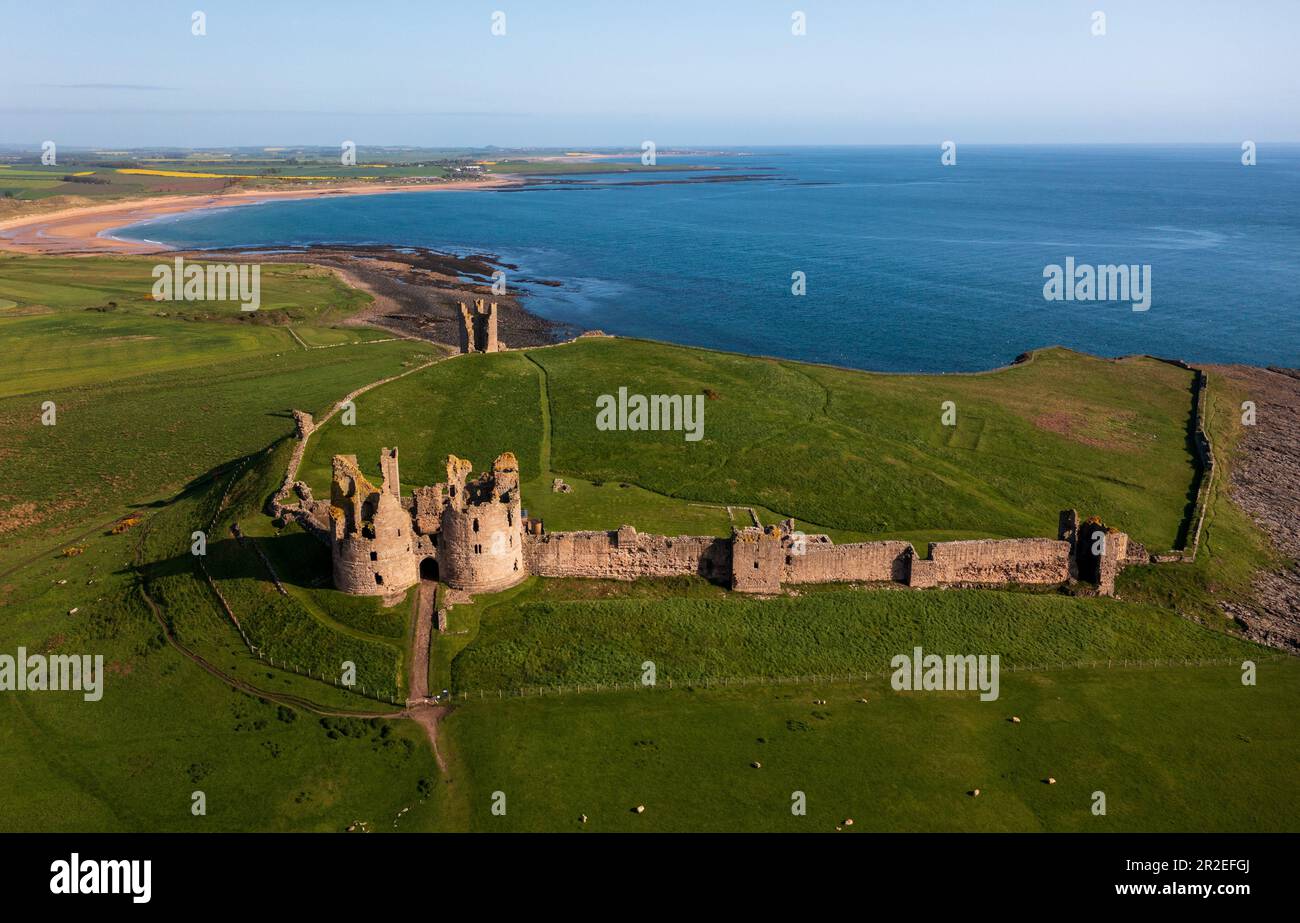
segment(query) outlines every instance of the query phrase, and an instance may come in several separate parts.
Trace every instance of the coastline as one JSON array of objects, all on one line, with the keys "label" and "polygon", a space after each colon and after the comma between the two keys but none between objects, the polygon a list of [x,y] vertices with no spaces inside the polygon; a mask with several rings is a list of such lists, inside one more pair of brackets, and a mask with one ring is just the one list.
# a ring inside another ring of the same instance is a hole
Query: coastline
[{"label": "coastline", "polygon": [[[208,260],[243,262],[307,264],[329,270],[349,285],[367,292],[374,300],[370,306],[341,323],[377,327],[399,335],[458,348],[460,323],[459,303],[482,299],[498,303],[500,341],[510,349],[556,344],[584,332],[574,325],[547,319],[525,307],[526,289],[506,294],[493,292],[493,272],[499,269],[513,271],[518,268],[493,254],[479,253],[460,255],[425,248],[384,245],[314,245],[300,248],[241,247],[203,251],[172,250],[174,254]],[[530,284],[560,286],[556,280],[527,279]]]},{"label": "coastline", "polygon": [[235,207],[273,201],[436,191],[465,191],[516,186],[523,182],[519,177],[504,174],[481,180],[379,186],[355,184],[287,190],[253,191],[196,195],[173,195],[121,201],[96,205],[82,205],[46,212],[37,212],[0,220],[0,251],[40,255],[143,254],[174,251],[178,248],[154,242],[126,240],[110,236],[112,230],[147,220],[203,210]]}]

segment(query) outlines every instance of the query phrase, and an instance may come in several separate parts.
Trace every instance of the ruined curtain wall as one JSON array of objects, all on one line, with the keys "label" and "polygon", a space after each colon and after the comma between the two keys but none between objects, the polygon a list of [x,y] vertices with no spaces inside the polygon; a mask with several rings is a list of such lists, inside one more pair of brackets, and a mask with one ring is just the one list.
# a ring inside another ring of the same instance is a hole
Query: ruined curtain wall
[{"label": "ruined curtain wall", "polygon": [[617,532],[553,532],[539,536],[525,535],[525,559],[532,574],[548,577],[578,577],[629,580],[641,577],[658,577],[692,575],[718,578],[729,574],[730,549],[729,540],[703,536],[685,536],[671,537],[637,533],[634,538],[621,541]]},{"label": "ruined curtain wall", "polygon": [[929,549],[935,578],[939,584],[999,584],[1006,583],[1039,584],[1065,583],[1069,575],[1069,542],[1044,538],[957,541],[930,544]]},{"label": "ruined curtain wall", "polygon": [[907,582],[907,553],[911,545],[903,540],[836,545],[809,542],[803,554],[787,554],[782,583],[877,582],[885,581]]}]

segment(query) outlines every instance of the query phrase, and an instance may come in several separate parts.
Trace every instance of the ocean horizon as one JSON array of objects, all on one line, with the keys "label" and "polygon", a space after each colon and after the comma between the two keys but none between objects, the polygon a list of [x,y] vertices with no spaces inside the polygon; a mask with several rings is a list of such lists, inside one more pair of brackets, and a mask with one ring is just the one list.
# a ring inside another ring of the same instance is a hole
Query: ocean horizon
[{"label": "ocean horizon", "polygon": [[[333,244],[420,247],[459,254],[488,254],[511,266],[506,283],[530,311],[571,327],[717,349],[889,372],[968,372],[1002,366],[1028,350],[1056,344],[1103,356],[1143,353],[1195,362],[1295,365],[1300,354],[1300,265],[1300,145],[1262,145],[1256,166],[1243,166],[1238,145],[958,145],[955,164],[941,165],[939,146],[753,148],[658,156],[659,165],[698,164],[709,171],[532,177],[526,187],[291,200],[190,212],[112,230],[114,236],[192,250]],[[1132,286],[1122,299],[1090,300],[1081,273],[1107,266],[1132,267]],[[1054,269],[1072,272],[1059,301],[1044,297]]]}]

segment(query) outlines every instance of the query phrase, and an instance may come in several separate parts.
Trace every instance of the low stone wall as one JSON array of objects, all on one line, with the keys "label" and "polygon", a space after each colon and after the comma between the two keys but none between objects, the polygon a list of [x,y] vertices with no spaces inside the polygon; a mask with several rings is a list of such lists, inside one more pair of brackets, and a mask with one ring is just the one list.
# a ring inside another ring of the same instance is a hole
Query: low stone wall
[{"label": "low stone wall", "polygon": [[929,557],[932,573],[923,576],[927,583],[912,583],[913,586],[943,584],[1049,584],[1066,582],[1069,577],[1070,542],[1043,538],[1025,538],[1000,540],[976,540],[929,543]]},{"label": "low stone wall", "polygon": [[730,540],[703,536],[668,536],[642,534],[626,527],[615,532],[558,532],[524,536],[524,550],[529,572],[543,577],[576,577],[630,580],[645,577],[696,575],[714,579],[726,578],[730,571]]}]

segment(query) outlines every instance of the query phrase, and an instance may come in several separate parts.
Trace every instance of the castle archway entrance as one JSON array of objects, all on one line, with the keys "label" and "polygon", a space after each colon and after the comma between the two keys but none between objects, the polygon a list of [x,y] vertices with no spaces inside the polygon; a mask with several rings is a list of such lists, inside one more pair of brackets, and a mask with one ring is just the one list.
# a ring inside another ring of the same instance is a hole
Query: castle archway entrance
[{"label": "castle archway entrance", "polygon": [[1076,544],[1076,557],[1079,580],[1097,584],[1100,580],[1101,551],[1104,547],[1104,540],[1099,541],[1097,536],[1105,534],[1106,528],[1099,522],[1087,521],[1079,529]]},{"label": "castle archway entrance", "polygon": [[422,580],[438,581],[439,577],[439,571],[437,559],[433,557],[426,557],[421,560],[420,567],[420,576]]}]

